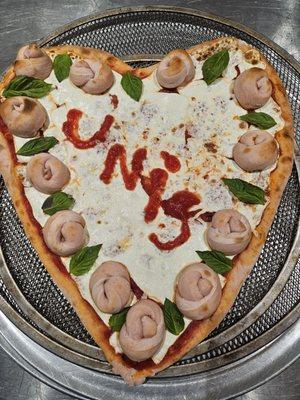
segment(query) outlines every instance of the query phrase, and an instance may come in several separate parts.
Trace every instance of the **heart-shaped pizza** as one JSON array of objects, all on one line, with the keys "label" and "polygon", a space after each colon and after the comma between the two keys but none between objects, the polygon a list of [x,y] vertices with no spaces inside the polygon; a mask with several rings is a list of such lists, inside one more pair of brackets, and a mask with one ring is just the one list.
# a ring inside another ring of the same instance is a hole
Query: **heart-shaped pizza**
[{"label": "heart-shaped pizza", "polygon": [[82,322],[100,347],[113,368],[128,384],[138,384],[177,361],[216,328],[229,310],[260,253],[293,165],[293,139],[292,118],[285,91],[277,74],[258,50],[235,38],[225,37],[200,44],[188,50],[176,49],[165,56],[160,63],[144,68],[134,68],[105,51],[68,45],[42,49],[34,44],[23,46],[1,82],[0,127],[0,169],[26,233],[52,278],[72,304]]}]

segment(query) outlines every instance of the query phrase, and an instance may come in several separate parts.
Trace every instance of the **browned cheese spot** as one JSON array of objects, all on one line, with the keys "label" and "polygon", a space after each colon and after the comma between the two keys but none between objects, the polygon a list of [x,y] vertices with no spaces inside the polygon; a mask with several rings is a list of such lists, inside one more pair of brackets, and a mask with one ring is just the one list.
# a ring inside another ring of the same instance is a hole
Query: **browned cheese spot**
[{"label": "browned cheese spot", "polygon": [[245,58],[246,60],[250,60],[253,56],[253,51],[251,50],[247,51],[245,54]]},{"label": "browned cheese spot", "polygon": [[214,153],[217,153],[217,148],[216,144],[211,142],[206,142],[208,143],[204,143],[204,147],[208,150],[207,151]]}]

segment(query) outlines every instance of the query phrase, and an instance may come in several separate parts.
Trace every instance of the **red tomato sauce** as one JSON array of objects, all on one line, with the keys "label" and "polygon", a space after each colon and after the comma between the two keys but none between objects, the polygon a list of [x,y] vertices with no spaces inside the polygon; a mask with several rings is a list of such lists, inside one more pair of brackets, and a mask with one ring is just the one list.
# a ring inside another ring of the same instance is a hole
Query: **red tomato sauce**
[{"label": "red tomato sauce", "polygon": [[180,160],[175,156],[165,151],[163,151],[160,153],[162,160],[163,158],[165,167],[169,172],[174,173],[179,171],[181,167],[181,165]]},{"label": "red tomato sauce", "polygon": [[1,117],[0,118],[0,129],[3,134],[5,134],[9,133],[8,128]]},{"label": "red tomato sauce", "polygon": [[240,69],[238,65],[235,65],[235,69],[237,73],[236,77],[238,77],[241,73]]},{"label": "red tomato sauce", "polygon": [[180,246],[186,242],[189,239],[190,235],[190,230],[189,225],[187,220],[183,220],[181,226],[181,230],[179,235],[173,240],[166,242],[161,242],[158,237],[155,233],[151,233],[149,236],[149,240],[159,249],[161,250],[168,251],[175,249],[175,248]]},{"label": "red tomato sauce", "polygon": [[107,135],[114,121],[113,116],[109,115],[105,116],[105,118],[101,126],[98,131],[96,131],[92,137],[86,140],[81,139],[78,132],[79,128],[79,121],[83,114],[80,110],[75,109],[71,109],[67,114],[67,120],[63,124],[62,129],[68,140],[72,142],[75,147],[81,149],[86,149],[95,147],[97,143],[106,141]]},{"label": "red tomato sauce", "polygon": [[200,203],[199,197],[195,194],[187,190],[183,190],[177,192],[173,194],[171,198],[162,201],[161,204],[165,214],[172,217],[180,220],[184,220],[196,215],[199,210],[189,211],[191,207]]},{"label": "red tomato sauce", "polygon": [[109,95],[111,99],[111,104],[112,104],[114,109],[116,109],[118,107],[119,101],[117,95],[113,94],[112,96],[111,94]]},{"label": "red tomato sauce", "polygon": [[161,203],[161,197],[165,189],[168,178],[168,174],[164,169],[157,168],[150,171],[150,177],[141,176],[141,183],[143,188],[149,197],[148,203],[144,209],[145,214],[144,218],[147,223],[155,219],[158,213]]},{"label": "red tomato sauce", "polygon": [[142,289],[138,286],[132,278],[130,278],[130,282],[131,288],[134,294],[137,298],[137,299],[141,299],[144,293]]},{"label": "red tomato sauce", "polygon": [[0,116],[0,130],[5,138],[7,142],[10,154],[11,154],[12,160],[15,162],[13,163],[17,163],[17,158],[15,150],[13,135],[9,132],[8,128]]},{"label": "red tomato sauce", "polygon": [[143,163],[147,156],[147,152],[145,148],[138,149],[134,152],[131,164],[131,171],[128,170],[127,163],[126,151],[124,146],[120,144],[114,144],[109,150],[104,164],[105,166],[103,171],[100,175],[100,179],[106,184],[110,184],[118,159],[120,163],[121,172],[125,186],[127,190],[134,190],[140,177],[140,175],[143,170]]},{"label": "red tomato sauce", "polygon": [[158,237],[155,233],[149,234],[149,239],[155,246],[161,250],[169,251],[185,243],[189,239],[190,235],[190,230],[188,222],[188,219],[196,214],[200,210],[190,211],[189,210],[191,207],[200,203],[200,199],[196,194],[192,193],[187,190],[179,191],[174,193],[172,197],[166,200],[161,201],[161,206],[163,209],[165,214],[174,218],[181,220],[181,227],[180,234],[174,239],[170,241],[166,242],[161,242]]},{"label": "red tomato sauce", "polygon": [[199,218],[200,217],[204,222],[211,222],[213,217],[215,213],[216,212],[207,212],[200,214]]}]

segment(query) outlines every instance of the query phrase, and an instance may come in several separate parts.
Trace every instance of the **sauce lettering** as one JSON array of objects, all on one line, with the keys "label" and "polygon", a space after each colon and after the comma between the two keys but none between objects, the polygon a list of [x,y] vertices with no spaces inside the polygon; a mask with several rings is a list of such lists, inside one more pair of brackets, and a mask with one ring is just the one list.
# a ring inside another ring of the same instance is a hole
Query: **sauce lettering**
[{"label": "sauce lettering", "polygon": [[102,124],[99,130],[95,132],[93,136],[86,140],[81,139],[78,132],[79,128],[79,121],[83,114],[80,110],[74,109],[70,109],[67,114],[67,120],[63,124],[62,129],[68,140],[72,142],[75,147],[81,149],[86,149],[95,147],[97,143],[106,141],[108,132],[112,125],[114,121],[113,116],[109,115],[105,116],[104,122]]},{"label": "sauce lettering", "polygon": [[158,237],[155,233],[149,234],[149,239],[155,246],[161,250],[169,251],[185,243],[189,239],[190,235],[190,230],[188,222],[188,219],[196,215],[200,211],[198,210],[189,211],[191,207],[199,204],[200,200],[197,195],[187,190],[182,190],[184,191],[179,191],[173,194],[171,198],[162,201],[161,206],[163,209],[165,214],[181,221],[181,225],[180,234],[173,240],[166,242],[161,242]]},{"label": "sauce lettering", "polygon": [[[157,215],[161,206],[165,214],[181,221],[180,234],[174,239],[167,242],[161,242],[155,232],[149,235],[149,240],[160,250],[170,251],[183,244],[190,238],[190,230],[188,220],[199,212],[199,210],[190,211],[190,208],[200,203],[200,198],[194,193],[184,190],[176,192],[168,200],[162,200],[162,196],[166,187],[168,179],[168,173],[164,169],[158,168],[151,170],[148,177],[142,175],[143,169],[143,163],[147,157],[147,150],[143,148],[138,149],[134,152],[131,163],[131,171],[127,166],[127,157],[124,145],[118,144],[114,144],[109,150],[104,163],[104,169],[100,175],[100,179],[106,184],[110,183],[118,161],[120,162],[120,167],[123,180],[127,190],[134,190],[140,178],[144,190],[149,197],[148,202],[144,209],[144,219],[146,223],[153,221]],[[171,172],[175,172],[179,170],[181,166],[178,158],[166,152],[161,152],[161,155],[165,162],[166,168]]]},{"label": "sauce lettering", "polygon": [[181,167],[181,164],[179,159],[175,156],[165,151],[162,151],[160,154],[162,159],[164,160],[165,168],[170,172],[175,173],[179,171]]},{"label": "sauce lettering", "polygon": [[143,163],[147,156],[147,152],[145,148],[138,149],[134,152],[131,164],[131,171],[128,170],[127,164],[127,160],[126,151],[124,146],[120,144],[114,144],[109,150],[104,164],[105,166],[104,170],[100,175],[100,179],[106,184],[110,183],[118,160],[119,160],[121,172],[125,186],[127,190],[134,190],[140,177],[140,175],[143,170]]},{"label": "sauce lettering", "polygon": [[165,189],[168,178],[168,174],[164,169],[157,168],[150,171],[150,177],[141,176],[141,183],[143,188],[149,197],[148,203],[144,209],[145,214],[144,218],[147,223],[155,219],[158,213],[161,203],[161,197]]}]

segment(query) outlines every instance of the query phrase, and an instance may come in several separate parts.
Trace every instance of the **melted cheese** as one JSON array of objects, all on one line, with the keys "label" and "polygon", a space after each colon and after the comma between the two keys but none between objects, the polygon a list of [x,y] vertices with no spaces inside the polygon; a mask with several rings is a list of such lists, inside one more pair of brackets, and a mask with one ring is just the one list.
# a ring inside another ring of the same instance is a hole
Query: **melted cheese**
[{"label": "melted cheese", "polygon": [[[49,113],[50,123],[45,135],[54,136],[61,142],[49,151],[64,162],[71,170],[71,181],[64,190],[75,198],[74,211],[81,213],[86,222],[90,236],[89,245],[103,243],[98,259],[93,268],[87,274],[75,278],[82,295],[95,309],[106,325],[110,316],[99,311],[93,302],[89,290],[89,280],[96,267],[106,260],[114,260],[125,264],[136,283],[148,296],[163,302],[166,297],[173,299],[175,278],[181,269],[188,264],[200,260],[194,251],[208,249],[204,236],[207,224],[196,217],[190,220],[191,237],[186,243],[169,252],[157,249],[148,239],[149,233],[156,232],[162,241],[173,239],[180,232],[180,221],[167,216],[161,210],[153,222],[145,223],[143,210],[149,199],[139,182],[134,192],[125,189],[118,162],[111,182],[108,186],[99,179],[111,143],[120,143],[126,146],[128,167],[135,150],[139,147],[147,148],[147,159],[144,163],[144,174],[148,175],[151,168],[165,168],[159,151],[166,150],[180,159],[182,168],[174,174],[170,173],[163,199],[167,199],[176,191],[186,189],[199,194],[201,198],[201,212],[218,210],[225,207],[233,207],[245,215],[254,229],[260,221],[265,205],[248,205],[235,201],[221,181],[222,176],[240,178],[266,189],[270,171],[249,174],[243,171],[230,159],[233,145],[247,129],[237,117],[246,113],[232,97],[232,80],[236,75],[235,65],[242,71],[252,66],[244,60],[241,51],[231,51],[229,64],[222,77],[209,86],[201,79],[203,61],[194,60],[197,75],[190,84],[179,90],[179,94],[161,92],[154,75],[144,79],[143,95],[138,103],[125,93],[120,84],[121,76],[114,72],[115,82],[109,93],[99,96],[86,94],[67,79],[59,83],[52,72],[47,81],[57,87],[41,101]],[[79,130],[82,138],[88,138],[98,129],[107,114],[113,115],[116,121],[110,130],[107,143],[99,143],[94,149],[78,150],[63,136],[62,127],[68,111],[73,108],[81,110],[84,114],[80,121]],[[25,181],[25,192],[32,206],[35,217],[43,227],[48,217],[40,209],[47,196],[36,191]],[[273,134],[284,126],[278,105],[271,99],[261,110],[271,115],[278,124],[268,131]],[[158,363],[177,337],[167,332],[165,341],[161,349],[152,359]],[[111,336],[111,343],[117,351],[121,351],[116,334]],[[118,97],[119,105],[115,110],[112,104],[110,94]],[[17,151],[26,140],[14,137]],[[192,136],[186,145],[184,137],[185,128]],[[62,259],[68,269],[69,259]],[[28,161],[28,157],[19,157],[20,161]],[[185,320],[186,328],[190,321]]]}]

